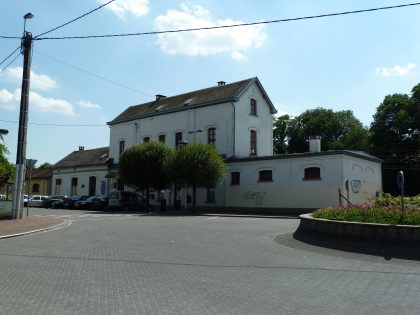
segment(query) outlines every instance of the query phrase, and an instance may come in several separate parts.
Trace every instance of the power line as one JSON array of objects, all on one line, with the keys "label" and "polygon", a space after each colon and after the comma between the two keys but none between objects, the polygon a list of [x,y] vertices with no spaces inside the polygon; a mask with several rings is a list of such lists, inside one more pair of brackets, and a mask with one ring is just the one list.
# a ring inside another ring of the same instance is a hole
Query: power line
[{"label": "power line", "polygon": [[17,51],[22,47],[20,46],[18,46],[14,51],[7,56],[4,60],[0,62],[0,66],[1,65],[8,59]]},{"label": "power line", "polygon": [[43,35],[47,34],[65,26],[74,22],[102,8],[115,1],[116,0],[112,0],[108,2],[86,13],[65,23],[54,28],[50,30],[40,34],[34,37],[34,39],[35,39]]},{"label": "power line", "polygon": [[41,55],[54,61],[65,65],[76,70],[84,73],[94,77],[105,81],[112,84],[129,90],[149,97],[153,97],[153,95],[148,94],[144,92],[137,90],[122,84],[93,73],[89,71],[73,65],[53,57],[47,55],[36,50],[35,51],[36,53]]},{"label": "power line", "polygon": [[15,60],[21,55],[20,53],[16,55],[4,68],[0,70],[0,76]]},{"label": "power line", "polygon": [[209,27],[201,27],[184,29],[172,30],[159,31],[141,32],[135,33],[113,34],[98,35],[76,36],[52,37],[39,37],[40,35],[34,38],[36,40],[47,40],[70,39],[79,39],[100,38],[119,37],[136,36],[153,35],[184,32],[196,31],[209,30],[229,28],[267,24],[296,21],[321,18],[354,14],[370,12],[384,10],[400,8],[407,7],[416,6],[420,5],[420,1],[416,3],[413,3],[391,6],[374,8],[333,13],[309,16],[293,18],[281,19],[264,21],[247,23],[242,23],[226,25],[215,26]]},{"label": "power line", "polygon": [[0,35],[0,38],[3,39],[21,39],[21,37],[11,36],[6,36]]},{"label": "power line", "polygon": [[[28,124],[42,126],[46,126],[65,127],[105,127],[108,125],[104,124],[62,124],[44,123],[33,123],[29,122]],[[12,123],[17,124],[20,122],[15,121],[3,120],[0,119],[1,122]]]}]

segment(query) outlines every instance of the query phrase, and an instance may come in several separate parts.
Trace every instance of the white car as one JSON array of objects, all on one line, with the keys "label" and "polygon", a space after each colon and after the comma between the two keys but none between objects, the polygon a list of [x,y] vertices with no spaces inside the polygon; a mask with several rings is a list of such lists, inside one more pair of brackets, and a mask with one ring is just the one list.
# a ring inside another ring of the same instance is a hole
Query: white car
[{"label": "white car", "polygon": [[43,203],[43,202],[46,198],[46,196],[37,195],[33,195],[29,200],[28,202],[30,207],[42,207]]}]

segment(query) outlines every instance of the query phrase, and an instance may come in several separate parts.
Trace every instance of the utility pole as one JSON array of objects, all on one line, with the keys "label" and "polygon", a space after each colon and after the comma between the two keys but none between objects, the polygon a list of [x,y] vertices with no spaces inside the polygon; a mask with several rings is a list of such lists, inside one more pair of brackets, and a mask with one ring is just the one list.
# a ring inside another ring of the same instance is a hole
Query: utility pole
[{"label": "utility pole", "polygon": [[28,111],[29,101],[30,74],[32,42],[32,34],[26,31],[26,20],[33,17],[32,13],[27,13],[24,17],[25,21],[21,47],[21,52],[24,56],[22,81],[20,109],[18,137],[14,185],[14,190],[12,208],[12,219],[21,219],[23,216],[23,186],[25,175],[26,146],[27,140]]}]

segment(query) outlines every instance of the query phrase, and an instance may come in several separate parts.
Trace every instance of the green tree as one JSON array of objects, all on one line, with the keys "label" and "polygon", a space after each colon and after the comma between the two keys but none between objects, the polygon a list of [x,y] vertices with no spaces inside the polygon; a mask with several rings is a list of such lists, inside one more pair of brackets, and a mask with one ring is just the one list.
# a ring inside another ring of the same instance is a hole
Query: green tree
[{"label": "green tree", "polygon": [[179,147],[175,151],[175,156],[171,167],[173,178],[177,183],[181,184],[185,183],[193,188],[193,197],[192,201],[194,207],[196,204],[196,187],[213,188],[224,178],[226,172],[226,168],[224,160],[214,146],[200,143],[193,143]]},{"label": "green tree", "polygon": [[0,135],[0,189],[3,189],[4,184],[6,183],[13,178],[14,174],[14,165],[9,162],[7,158],[7,157],[9,153],[6,146],[3,141],[3,139]]},{"label": "green tree", "polygon": [[47,162],[45,162],[39,166],[38,169],[42,169],[51,168],[53,165]]},{"label": "green tree", "polygon": [[418,154],[419,146],[419,135],[418,112],[420,88],[418,85],[413,88],[413,97],[406,94],[395,94],[386,96],[383,102],[379,105],[375,114],[370,128],[372,148],[374,154],[386,159],[392,157],[405,157]]},{"label": "green tree", "polygon": [[161,142],[150,142],[133,146],[124,151],[119,160],[119,171],[120,177],[124,183],[146,191],[146,205],[148,209],[149,207],[150,188],[158,190],[164,189],[169,181],[169,168],[171,160],[173,157],[173,150],[163,143]]},{"label": "green tree", "polygon": [[274,119],[273,126],[273,147],[274,153],[278,154],[282,154],[287,153],[287,139],[288,131],[291,119],[289,115],[283,115]]},{"label": "green tree", "polygon": [[288,152],[292,153],[301,152],[307,152],[309,147],[309,138],[312,136],[321,136],[322,140],[321,142],[322,150],[340,150],[347,149],[368,151],[368,131],[358,119],[354,117],[353,112],[349,110],[335,112],[331,109],[317,108],[308,110],[291,120],[287,129],[288,147]]}]

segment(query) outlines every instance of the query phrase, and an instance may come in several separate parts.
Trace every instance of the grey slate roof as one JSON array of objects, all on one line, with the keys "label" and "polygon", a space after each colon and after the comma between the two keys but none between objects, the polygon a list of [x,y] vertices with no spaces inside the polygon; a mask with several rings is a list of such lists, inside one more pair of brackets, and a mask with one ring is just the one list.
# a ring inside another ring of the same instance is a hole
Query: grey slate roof
[{"label": "grey slate roof", "polygon": [[192,108],[213,105],[228,102],[234,102],[238,100],[242,94],[246,91],[249,86],[255,82],[259,87],[270,107],[270,110],[272,114],[277,112],[274,106],[262,86],[257,77],[252,78],[220,86],[215,86],[208,88],[161,99],[146,103],[129,107],[114,119],[107,124],[110,125],[129,121],[140,118],[164,114],[172,112],[186,110]]},{"label": "grey slate roof", "polygon": [[52,167],[53,169],[71,167],[97,165],[105,164],[109,156],[109,147],[103,147],[101,148],[92,149],[86,150],[82,150],[74,151],[59,161]]}]

